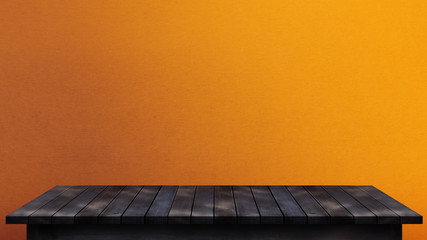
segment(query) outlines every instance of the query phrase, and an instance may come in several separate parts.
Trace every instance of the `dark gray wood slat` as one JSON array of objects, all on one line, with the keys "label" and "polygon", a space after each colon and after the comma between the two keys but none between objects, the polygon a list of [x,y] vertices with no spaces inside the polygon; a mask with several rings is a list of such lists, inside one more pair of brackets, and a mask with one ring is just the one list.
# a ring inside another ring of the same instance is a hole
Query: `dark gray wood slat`
[{"label": "dark gray wood slat", "polygon": [[121,224],[121,217],[127,208],[131,203],[142,188],[142,186],[126,186],[108,206],[104,210],[98,217],[98,222],[102,224]]},{"label": "dark gray wood slat", "polygon": [[88,186],[73,186],[66,190],[60,195],[39,209],[29,216],[29,224],[52,224],[52,216],[58,211],[88,188]]},{"label": "dark gray wood slat", "polygon": [[251,186],[252,191],[260,214],[261,216],[260,221],[261,219],[261,224],[283,224],[284,217],[272,194],[267,186]]},{"label": "dark gray wood slat", "polygon": [[287,188],[292,195],[307,215],[307,224],[330,224],[330,218],[329,214],[325,211],[311,195],[311,194],[306,191],[303,186],[288,186]]},{"label": "dark gray wood slat", "polygon": [[279,186],[268,186],[271,192],[284,216],[285,224],[307,224],[307,216],[305,213],[285,186]]},{"label": "dark gray wood slat", "polygon": [[351,224],[354,222],[353,215],[349,212],[337,201],[330,195],[320,186],[306,186],[305,188],[316,200],[330,216],[331,224]]},{"label": "dark gray wood slat", "polygon": [[138,194],[125,212],[122,216],[122,224],[145,224],[145,216],[152,203],[159,191],[160,186],[144,186]]},{"label": "dark gray wood slat", "polygon": [[214,224],[214,186],[197,186],[196,189],[192,212],[191,215],[191,224]]},{"label": "dark gray wood slat", "polygon": [[[384,224],[418,223],[422,223],[422,216],[409,209],[415,215],[407,217],[421,218],[421,220],[405,220],[404,212],[400,213],[403,216],[399,216],[398,210],[407,211],[408,208],[384,193],[371,186],[303,186],[307,193],[330,215],[335,216],[332,212],[327,210],[333,206],[339,206],[338,203],[354,217],[354,223],[359,224],[373,224],[377,223]],[[31,220],[26,222],[65,224],[72,224],[73,213],[76,219],[73,223],[84,223],[85,221],[79,221],[79,215],[88,209],[88,206],[94,202],[98,201],[103,192],[100,188],[98,194],[92,192],[88,188],[73,196],[68,191],[77,187],[106,187],[104,186],[74,186],[62,192],[32,213],[33,217],[38,217],[44,220]],[[200,186],[196,187],[192,186],[194,201],[190,200],[193,204],[191,214],[173,214],[174,205],[178,206],[178,197],[179,187],[172,201],[168,214],[167,221],[173,223],[169,217],[175,216],[179,218],[184,216],[186,223],[214,223],[222,223],[219,221],[215,221],[215,200],[216,196],[214,186]],[[300,219],[307,219],[304,212],[299,205],[300,203],[297,197],[290,193],[287,187],[279,186],[254,186],[250,188],[258,211],[261,217],[261,223],[266,223],[262,221],[263,207],[257,196],[264,196],[272,195],[269,200],[271,204],[266,204],[267,207],[278,205],[280,209],[285,217],[285,225],[293,222],[296,218],[288,221],[284,212],[289,211],[289,205],[282,208],[280,199],[275,192],[278,192],[294,201],[294,204],[303,214]],[[114,203],[118,201],[122,195],[124,190],[119,190],[105,205],[100,207],[101,213],[95,213],[100,209],[95,206],[94,215],[88,215],[89,220],[95,218],[94,222],[89,221],[88,223],[107,223],[100,220],[102,215],[107,212],[107,208],[113,209]],[[234,190],[244,186],[219,186],[232,189],[230,196],[232,208],[235,212],[235,216],[228,216],[237,220],[232,223],[242,223],[242,221],[237,221],[239,210],[239,190]],[[136,192],[128,204],[116,204],[123,210],[118,213],[112,210],[117,216],[121,215],[121,223],[126,223],[126,213],[131,207],[143,190]],[[158,190],[151,193],[151,201],[148,197],[146,208],[147,210],[142,213],[138,213],[137,224],[144,223],[144,215],[149,211],[154,198],[157,196]],[[257,195],[257,188],[265,188],[261,194]],[[323,203],[325,196],[330,205],[329,207]],[[319,191],[320,187],[322,195],[319,197],[314,191]],[[191,208],[191,204],[186,203],[185,209]],[[43,215],[41,212],[44,208],[48,213]],[[153,187],[159,189],[161,186],[146,186]],[[198,198],[203,200],[198,203]],[[135,216],[130,214],[130,219]],[[271,214],[265,214],[265,216],[271,216]],[[114,186],[123,188],[125,186]],[[246,208],[249,206],[241,204]],[[269,192],[264,191],[269,188]],[[284,188],[284,192],[279,190]],[[31,217],[21,217],[29,219]],[[66,219],[63,223],[61,219]],[[351,193],[355,190],[356,194]],[[135,223],[131,220],[130,224]],[[246,216],[250,219],[252,216]],[[331,223],[337,223],[332,220]],[[244,193],[248,193],[246,189]],[[391,214],[384,213],[386,211]],[[347,187],[351,188],[346,190]]]},{"label": "dark gray wood slat", "polygon": [[249,186],[232,186],[234,197],[236,207],[237,219],[238,224],[260,224],[260,215],[256,203]]},{"label": "dark gray wood slat", "polygon": [[369,210],[359,202],[338,186],[324,186],[323,188],[333,197],[344,207],[353,215],[355,224],[376,224],[377,220],[376,216]]},{"label": "dark gray wood slat", "polygon": [[103,190],[99,195],[84,208],[75,216],[75,223],[80,224],[98,224],[98,217],[102,212],[119,193],[123,190],[124,186],[109,186]]},{"label": "dark gray wood slat", "polygon": [[150,224],[166,224],[169,213],[170,210],[177,191],[178,190],[178,186],[162,186],[147,213],[145,219],[145,223]]},{"label": "dark gray wood slat", "polygon": [[417,213],[401,203],[383,192],[373,186],[358,186],[364,191],[387,207],[400,216],[400,222],[403,224],[422,224],[422,216]]},{"label": "dark gray wood slat", "polygon": [[191,215],[193,204],[195,194],[196,186],[179,186],[178,190],[169,213],[168,220],[168,224],[191,224]]},{"label": "dark gray wood slat", "polygon": [[89,186],[85,191],[75,198],[61,209],[52,216],[52,224],[74,224],[75,216],[95,198],[99,194],[107,187],[105,186]]},{"label": "dark gray wood slat", "polygon": [[356,186],[341,186],[342,189],[348,193],[377,216],[377,224],[399,224],[400,222],[399,216],[381,203],[372,197],[366,192]]},{"label": "dark gray wood slat", "polygon": [[232,188],[231,186],[215,186],[214,195],[214,224],[237,224],[237,215],[235,205]]},{"label": "dark gray wood slat", "polygon": [[60,186],[60,185],[52,188],[36,198],[15,211],[10,214],[6,216],[6,223],[9,224],[27,224],[28,222],[28,217],[40,208],[42,207],[57,197],[66,190],[70,188],[72,186]]}]

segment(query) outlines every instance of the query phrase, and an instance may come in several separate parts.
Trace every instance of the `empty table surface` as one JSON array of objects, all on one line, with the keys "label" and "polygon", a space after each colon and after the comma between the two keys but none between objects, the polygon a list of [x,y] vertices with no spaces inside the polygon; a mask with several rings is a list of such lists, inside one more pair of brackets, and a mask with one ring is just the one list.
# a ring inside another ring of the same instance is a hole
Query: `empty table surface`
[{"label": "empty table surface", "polygon": [[372,186],[285,186],[279,185],[267,186],[164,186],[80,186],[56,186],[7,216],[6,223],[11,224],[407,224],[411,223],[418,224],[422,223],[422,216],[418,214],[396,200]]}]

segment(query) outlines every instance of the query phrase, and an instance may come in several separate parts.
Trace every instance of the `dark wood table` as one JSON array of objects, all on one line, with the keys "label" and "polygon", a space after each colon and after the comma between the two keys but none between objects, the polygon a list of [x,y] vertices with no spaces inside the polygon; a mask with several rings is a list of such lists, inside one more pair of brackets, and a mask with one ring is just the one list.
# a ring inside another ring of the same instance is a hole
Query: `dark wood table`
[{"label": "dark wood table", "polygon": [[373,186],[188,186],[133,186],[56,186],[7,216],[6,224],[27,224],[27,239],[32,240],[39,239],[60,240],[89,239],[93,240],[128,239],[376,239],[402,239],[402,224],[422,224],[422,216],[418,214]]}]

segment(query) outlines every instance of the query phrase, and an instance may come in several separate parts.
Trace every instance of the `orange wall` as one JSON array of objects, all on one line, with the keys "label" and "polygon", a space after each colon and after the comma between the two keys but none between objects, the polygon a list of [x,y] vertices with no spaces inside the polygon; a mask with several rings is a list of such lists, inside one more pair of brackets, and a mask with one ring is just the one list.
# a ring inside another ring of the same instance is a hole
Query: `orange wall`
[{"label": "orange wall", "polygon": [[[0,8],[0,239],[24,239],[24,226],[5,225],[5,215],[56,184],[373,184],[422,214],[427,216],[427,43],[427,0],[386,0],[228,1],[28,1],[2,0]],[[423,225],[404,226],[405,239],[427,239],[427,228]]]}]

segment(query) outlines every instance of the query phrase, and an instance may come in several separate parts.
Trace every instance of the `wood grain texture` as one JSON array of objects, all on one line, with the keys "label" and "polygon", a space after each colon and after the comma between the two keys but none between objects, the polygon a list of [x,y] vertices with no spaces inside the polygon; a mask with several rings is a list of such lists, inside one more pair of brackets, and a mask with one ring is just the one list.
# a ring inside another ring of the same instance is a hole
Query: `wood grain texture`
[{"label": "wood grain texture", "polygon": [[355,224],[376,224],[377,220],[375,215],[365,207],[359,202],[338,186],[324,186],[323,188],[333,197],[344,207],[353,215]]},{"label": "wood grain texture", "polygon": [[56,186],[7,216],[5,221],[9,224],[55,224],[59,225],[86,224],[167,224],[171,225],[182,224],[200,224],[204,225],[217,224],[223,225],[234,224],[246,225],[251,224],[260,225],[287,224],[329,224],[359,225],[374,224],[422,224],[422,216],[373,186],[285,186],[281,185],[269,186],[141,186],[128,185],[130,186]]},{"label": "wood grain texture", "polygon": [[417,213],[401,203],[383,192],[373,186],[359,186],[360,188],[366,192],[371,196],[384,205],[400,216],[400,222],[403,224],[413,223],[418,224],[422,224],[422,216]]},{"label": "wood grain texture", "polygon": [[27,224],[28,222],[28,217],[33,213],[46,204],[54,199],[66,190],[70,188],[72,186],[55,186],[41,195],[36,198],[15,211],[10,214],[6,216],[6,223],[9,224]]},{"label": "wood grain texture", "polygon": [[377,224],[399,224],[400,222],[399,216],[384,205],[372,197],[366,192],[360,188],[356,186],[342,186],[341,188],[362,204],[377,216]]},{"label": "wood grain texture", "polygon": [[73,186],[63,192],[57,197],[39,209],[29,216],[29,224],[48,224],[52,223],[52,216],[58,211],[89,187],[87,186]]},{"label": "wood grain texture", "polygon": [[285,224],[307,224],[307,216],[301,208],[287,188],[284,186],[268,186],[271,192],[284,216]]},{"label": "wood grain texture", "polygon": [[151,224],[167,224],[169,212],[171,208],[174,199],[177,191],[178,190],[178,186],[162,186],[159,192],[153,202],[145,218],[146,223]]},{"label": "wood grain texture", "polygon": [[195,196],[192,213],[191,218],[191,224],[214,224],[214,186],[197,186]]},{"label": "wood grain texture", "polygon": [[215,224],[236,224],[237,222],[237,216],[234,199],[232,188],[232,186],[216,186],[215,189],[215,201],[214,199],[215,204],[214,215],[215,213],[214,220]]},{"label": "wood grain texture", "polygon": [[261,224],[283,224],[284,219],[283,215],[278,206],[268,187],[266,186],[252,186],[251,189],[257,205],[261,218]]},{"label": "wood grain texture", "polygon": [[330,217],[329,215],[318,203],[304,188],[303,186],[289,186],[288,189],[292,195],[307,215],[307,223],[310,224],[330,224]]},{"label": "wood grain texture", "polygon": [[142,190],[138,194],[125,212],[122,217],[122,224],[145,224],[145,216],[160,189],[160,186],[144,186]]},{"label": "wood grain texture", "polygon": [[177,193],[169,213],[168,222],[170,224],[191,224],[191,215],[194,199],[196,187],[194,186],[179,186]]},{"label": "wood grain texture", "polygon": [[92,201],[81,211],[77,214],[75,218],[75,222],[79,224],[94,224],[98,223],[98,217],[102,212],[110,203],[122,190],[125,186],[108,186]]},{"label": "wood grain texture", "polygon": [[104,224],[121,224],[121,217],[132,201],[142,188],[142,186],[126,186],[117,196],[103,211],[98,218],[99,223]]},{"label": "wood grain texture", "polygon": [[237,221],[238,224],[260,224],[260,215],[256,203],[249,186],[233,186],[233,190],[235,203],[236,207]]},{"label": "wood grain texture", "polygon": [[320,186],[306,186],[305,188],[316,200],[330,216],[331,224],[349,224],[353,223],[353,215],[349,212],[338,202],[330,195]]},{"label": "wood grain texture", "polygon": [[63,208],[53,215],[52,220],[52,224],[73,224],[75,221],[75,216],[95,198],[99,194],[107,187],[105,186],[89,186],[85,191],[66,205]]}]

